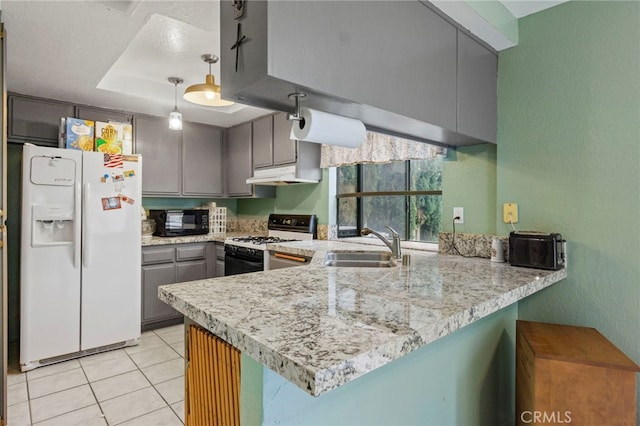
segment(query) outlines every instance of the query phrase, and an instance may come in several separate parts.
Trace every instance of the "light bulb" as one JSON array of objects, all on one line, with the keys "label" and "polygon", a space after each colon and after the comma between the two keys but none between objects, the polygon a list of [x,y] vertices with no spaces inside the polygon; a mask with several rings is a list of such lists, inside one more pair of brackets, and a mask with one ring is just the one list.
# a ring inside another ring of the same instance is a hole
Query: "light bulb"
[{"label": "light bulb", "polygon": [[173,111],[172,111],[169,116],[169,129],[174,130],[182,130],[182,115],[177,109]]},{"label": "light bulb", "polygon": [[211,91],[205,91],[205,97],[210,100],[214,99],[215,95],[215,92]]}]

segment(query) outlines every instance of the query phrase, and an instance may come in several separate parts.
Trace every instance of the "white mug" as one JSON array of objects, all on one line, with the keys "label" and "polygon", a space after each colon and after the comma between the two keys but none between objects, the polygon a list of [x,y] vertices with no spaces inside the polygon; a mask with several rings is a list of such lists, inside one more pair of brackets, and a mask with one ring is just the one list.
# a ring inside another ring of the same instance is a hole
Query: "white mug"
[{"label": "white mug", "polygon": [[491,261],[494,262],[501,263],[505,261],[504,258],[503,246],[502,241],[498,238],[493,238],[492,240],[491,251]]}]

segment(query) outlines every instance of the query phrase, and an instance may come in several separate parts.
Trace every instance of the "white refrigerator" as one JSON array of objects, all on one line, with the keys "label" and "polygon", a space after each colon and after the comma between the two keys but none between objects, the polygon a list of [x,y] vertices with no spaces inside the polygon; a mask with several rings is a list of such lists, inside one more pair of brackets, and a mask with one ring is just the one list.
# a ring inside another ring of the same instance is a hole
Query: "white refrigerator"
[{"label": "white refrigerator", "polygon": [[141,310],[141,226],[140,218],[142,157],[135,155],[115,155],[66,149],[47,148],[25,144],[23,152],[22,192],[21,264],[20,363],[22,371],[99,351],[136,344],[140,336]]}]

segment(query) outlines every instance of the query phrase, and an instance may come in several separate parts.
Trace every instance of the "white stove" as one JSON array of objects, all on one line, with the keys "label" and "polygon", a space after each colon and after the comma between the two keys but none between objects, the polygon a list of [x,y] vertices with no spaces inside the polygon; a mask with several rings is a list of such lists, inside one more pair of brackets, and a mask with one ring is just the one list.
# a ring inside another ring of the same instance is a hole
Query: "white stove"
[{"label": "white stove", "polygon": [[266,244],[293,241],[309,241],[317,237],[316,215],[292,215],[270,214],[268,222],[268,236],[253,236],[233,237],[225,239],[225,275],[232,275],[263,270],[268,260],[269,255]]}]

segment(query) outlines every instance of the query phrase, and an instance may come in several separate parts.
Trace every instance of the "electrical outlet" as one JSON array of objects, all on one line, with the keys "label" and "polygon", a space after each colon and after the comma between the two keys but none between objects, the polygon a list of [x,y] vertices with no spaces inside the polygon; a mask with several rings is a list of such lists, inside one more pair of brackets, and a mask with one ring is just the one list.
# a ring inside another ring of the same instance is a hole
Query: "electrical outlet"
[{"label": "electrical outlet", "polygon": [[463,224],[464,222],[464,208],[462,207],[454,207],[453,210],[453,217],[459,217],[459,219],[455,219],[454,222],[456,224]]},{"label": "electrical outlet", "polygon": [[515,203],[503,203],[503,222],[508,224],[511,223],[518,223],[518,205]]}]

